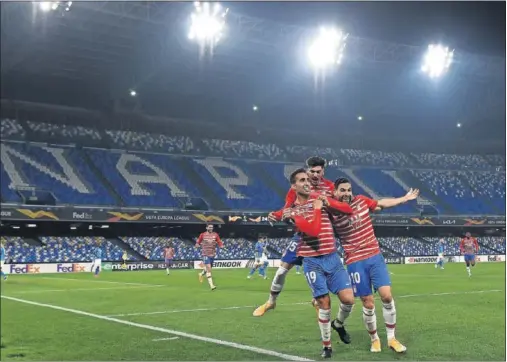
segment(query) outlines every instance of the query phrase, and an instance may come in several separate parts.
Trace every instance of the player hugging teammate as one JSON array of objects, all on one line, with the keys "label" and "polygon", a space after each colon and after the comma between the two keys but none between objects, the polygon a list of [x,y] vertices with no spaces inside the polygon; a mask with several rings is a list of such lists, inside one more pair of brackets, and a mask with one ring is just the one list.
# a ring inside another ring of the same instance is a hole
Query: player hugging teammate
[{"label": "player hugging teammate", "polygon": [[[341,177],[330,187],[330,181],[323,179],[325,160],[319,157],[312,157],[307,162],[307,173],[312,191],[319,191],[321,196],[333,196],[322,199],[326,212],[333,224],[334,231],[340,239],[344,251],[345,261],[355,297],[359,297],[363,305],[363,321],[371,337],[371,352],[381,352],[381,344],[377,333],[376,318],[373,291],[378,292],[382,303],[382,309],[386,327],[389,347],[400,354],[407,349],[395,338],[396,310],[390,287],[391,283],[388,271],[377,240],[374,234],[373,227],[369,213],[396,206],[417,198],[420,191],[410,189],[404,197],[373,200],[363,196],[353,196],[350,181]],[[305,239],[312,235],[299,232],[295,235],[283,257],[281,265],[273,281],[269,300],[254,311],[254,316],[261,316],[267,311],[275,308],[277,298],[282,290],[286,273],[294,264],[302,262],[305,248],[313,246],[313,252],[322,252],[315,248],[315,242],[307,243]],[[271,221],[290,218],[292,210],[298,207],[295,194],[299,196],[297,183],[304,178],[301,170],[297,170],[299,173],[295,180],[291,179],[291,189],[287,195],[284,209],[269,214]],[[314,295],[319,311],[319,327],[321,322],[321,312],[328,305],[321,303],[323,299],[313,284],[317,281],[317,270],[323,271],[327,265],[321,265],[313,270],[314,260],[304,257],[305,275]],[[344,318],[339,316],[331,325],[339,334],[344,343],[350,343],[350,338],[344,329]],[[332,354],[327,352],[325,328],[321,328],[324,346],[323,356],[328,357]],[[339,208],[327,213],[330,204],[339,200]],[[327,281],[328,290],[334,293],[335,287]],[[347,309],[343,310],[341,305],[340,310],[347,315]],[[331,229],[331,237],[334,244],[334,236]],[[339,270],[338,263],[334,267]],[[310,216],[305,214],[305,219]],[[292,257],[288,261],[287,256]],[[313,274],[306,274],[313,271]],[[326,318],[322,318],[323,323]]]}]

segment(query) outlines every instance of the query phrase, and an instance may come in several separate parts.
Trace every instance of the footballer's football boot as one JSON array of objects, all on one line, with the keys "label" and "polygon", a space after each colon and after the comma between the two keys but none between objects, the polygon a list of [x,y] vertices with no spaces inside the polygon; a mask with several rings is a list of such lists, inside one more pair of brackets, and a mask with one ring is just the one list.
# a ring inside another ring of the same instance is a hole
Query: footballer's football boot
[{"label": "footballer's football boot", "polygon": [[393,350],[398,353],[402,353],[406,352],[407,348],[402,344],[395,338],[393,338],[388,341],[388,346]]},{"label": "footballer's football boot", "polygon": [[332,328],[337,332],[339,336],[341,341],[345,344],[350,344],[351,342],[351,338],[344,326],[339,324],[335,318],[331,324]]},{"label": "footballer's football boot", "polygon": [[324,358],[331,358],[332,356],[332,348],[330,347],[323,347],[321,354],[321,357]]},{"label": "footballer's football boot", "polygon": [[267,311],[275,309],[276,305],[276,303],[271,303],[267,302],[265,303],[254,310],[253,315],[253,316],[258,317],[263,316]]},{"label": "footballer's football boot", "polygon": [[379,338],[377,338],[371,341],[371,346],[370,351],[374,353],[382,352],[381,351],[381,343]]}]

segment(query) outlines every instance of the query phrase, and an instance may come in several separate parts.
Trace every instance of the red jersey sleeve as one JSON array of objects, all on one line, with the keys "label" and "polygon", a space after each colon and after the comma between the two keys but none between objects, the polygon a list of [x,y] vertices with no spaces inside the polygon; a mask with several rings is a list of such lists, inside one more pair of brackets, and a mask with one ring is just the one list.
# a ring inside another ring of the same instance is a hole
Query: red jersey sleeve
[{"label": "red jersey sleeve", "polygon": [[284,209],[289,208],[293,205],[296,200],[296,194],[294,190],[295,189],[290,188],[286,195],[285,202],[285,204],[282,209],[279,210],[272,213],[278,220],[281,220],[283,212]]},{"label": "red jersey sleeve", "polygon": [[474,238],[474,245],[477,253],[479,250],[479,245],[477,239]]},{"label": "red jersey sleeve", "polygon": [[363,195],[358,195],[357,198],[362,200],[365,201],[370,211],[374,211],[376,208],[378,204],[378,200],[374,200]]},{"label": "red jersey sleeve", "polygon": [[459,247],[461,252],[465,251],[464,250],[464,239],[462,239],[460,243],[460,246]]},{"label": "red jersey sleeve", "polygon": [[220,245],[218,246],[222,248],[224,245],[222,241],[221,240],[220,236],[217,234],[216,235],[217,244]]},{"label": "red jersey sleeve", "polygon": [[321,229],[321,219],[322,209],[314,209],[313,215],[313,219],[311,221],[307,221],[304,217],[300,216],[295,216],[294,219],[295,224],[298,229],[299,230],[309,236],[314,237],[318,237],[320,233]]},{"label": "red jersey sleeve", "polygon": [[196,242],[196,244],[200,245],[203,239],[203,233],[201,233]]},{"label": "red jersey sleeve", "polygon": [[328,197],[327,200],[329,204],[328,208],[332,211],[336,211],[347,214],[352,214],[354,211],[349,204],[342,202],[336,200]]}]

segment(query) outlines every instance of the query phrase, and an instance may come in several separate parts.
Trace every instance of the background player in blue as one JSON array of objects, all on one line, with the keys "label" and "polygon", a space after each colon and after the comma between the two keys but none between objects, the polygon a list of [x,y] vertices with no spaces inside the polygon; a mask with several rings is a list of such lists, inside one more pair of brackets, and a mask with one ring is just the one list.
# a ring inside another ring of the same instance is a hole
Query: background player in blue
[{"label": "background player in blue", "polygon": [[439,267],[442,269],[444,269],[444,239],[440,239],[437,245],[437,259],[436,261],[435,268]]},{"label": "background player in blue", "polygon": [[98,276],[101,270],[102,256],[102,250],[99,243],[98,243],[93,252],[94,258],[91,271],[93,272],[95,277],[99,277]]},{"label": "background player in blue", "polygon": [[259,269],[259,274],[264,277],[264,272],[262,266],[263,262],[261,260],[266,247],[266,239],[267,238],[263,237],[255,244],[254,249],[254,265],[250,271],[248,277],[246,277],[250,279],[257,269]]},{"label": "background player in blue", "polygon": [[0,274],[3,279],[3,280],[7,280],[7,274],[3,271],[6,256],[6,252],[3,244],[0,244]]}]

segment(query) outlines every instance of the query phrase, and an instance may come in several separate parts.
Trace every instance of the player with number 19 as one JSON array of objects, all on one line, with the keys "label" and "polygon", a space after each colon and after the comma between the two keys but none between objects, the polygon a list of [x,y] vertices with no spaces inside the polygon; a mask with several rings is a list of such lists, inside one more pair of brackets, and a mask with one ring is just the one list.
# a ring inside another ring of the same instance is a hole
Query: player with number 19
[{"label": "player with number 19", "polygon": [[[303,264],[303,259],[297,256],[296,252],[301,242],[301,236],[297,232],[292,238],[282,256],[280,265],[273,278],[268,301],[263,304],[254,310],[253,315],[257,317],[263,316],[267,311],[275,309],[277,299],[283,289],[286,277],[288,273],[295,265],[299,267]],[[334,187],[333,182],[324,178],[324,174],[326,165],[326,160],[318,156],[314,156],[307,159],[306,163],[307,169],[306,171],[309,177],[310,189],[315,192],[331,197],[333,194]],[[268,217],[271,223],[282,220],[284,211],[290,209],[296,200],[297,196],[292,186],[287,193],[284,207],[277,211],[270,213]]]},{"label": "player with number 19", "polygon": [[332,225],[328,211],[323,207],[330,207],[333,202],[337,204],[335,200],[330,200],[325,196],[315,192],[311,192],[308,176],[304,169],[298,169],[292,173],[290,178],[291,184],[297,195],[294,205],[285,216],[294,221],[297,229],[301,232],[302,242],[297,251],[297,256],[304,259],[303,267],[304,273],[313,295],[319,308],[318,321],[323,345],[322,357],[330,358],[332,354],[331,337],[331,300],[328,293],[336,294],[340,301],[339,311],[335,322],[339,324],[336,329],[344,343],[350,343],[350,338],[343,324],[350,314],[354,303],[354,297],[349,277],[339,258]]},{"label": "player with number 19", "polygon": [[375,309],[373,294],[374,290],[379,293],[383,307],[383,314],[385,322],[389,347],[399,353],[405,352],[406,348],[395,338],[396,310],[391,291],[391,282],[385,261],[381,253],[379,245],[374,233],[370,212],[379,211],[383,209],[397,206],[411,200],[415,200],[419,194],[419,190],[410,189],[404,197],[374,200],[361,195],[353,196],[351,183],[348,179],[340,178],[335,181],[335,192],[334,196],[338,201],[349,203],[353,210],[353,214],[336,216],[333,221],[335,231],[339,238],[344,251],[345,261],[353,287],[355,296],[361,298],[363,305],[363,321],[371,337],[371,352],[381,352],[381,344],[377,333]]}]

